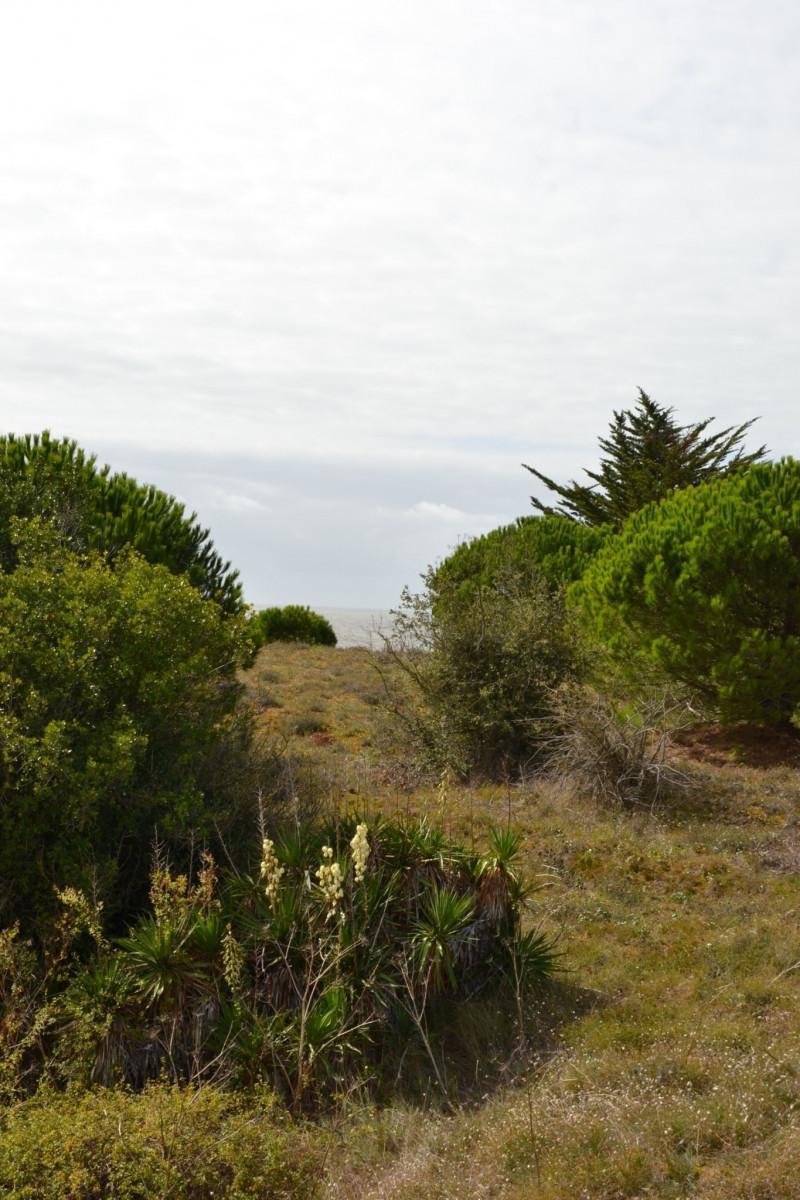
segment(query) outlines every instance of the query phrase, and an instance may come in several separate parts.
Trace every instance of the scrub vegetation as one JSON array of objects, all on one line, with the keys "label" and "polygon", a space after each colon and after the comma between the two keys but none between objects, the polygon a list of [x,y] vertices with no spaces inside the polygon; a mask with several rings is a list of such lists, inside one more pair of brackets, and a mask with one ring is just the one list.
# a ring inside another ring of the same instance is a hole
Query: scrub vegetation
[{"label": "scrub vegetation", "polygon": [[431,569],[419,596],[406,592],[382,651],[339,650],[308,608],[254,614],[242,605],[235,576],[173,499],[100,469],[72,443],[6,438],[0,459],[0,1193],[16,1200],[175,1197],[181,1200],[410,1200],[414,1198],[800,1200],[800,881],[798,687],[800,466],[742,451],[746,425],[708,436],[707,423],[685,427],[643,393],[633,410],[616,415],[591,487],[556,488],[563,505],[474,540]]},{"label": "scrub vegetation", "polygon": [[335,632],[327,619],[306,606],[289,605],[282,607],[272,607],[261,610],[254,615],[252,627],[261,643],[277,641],[293,641],[334,646],[338,643]]}]

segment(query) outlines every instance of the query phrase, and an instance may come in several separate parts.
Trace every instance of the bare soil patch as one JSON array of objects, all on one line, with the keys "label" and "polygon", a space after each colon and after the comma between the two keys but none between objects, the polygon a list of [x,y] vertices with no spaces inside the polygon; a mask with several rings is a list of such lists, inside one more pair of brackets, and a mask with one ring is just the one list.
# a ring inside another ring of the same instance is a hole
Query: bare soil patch
[{"label": "bare soil patch", "polygon": [[698,762],[719,768],[746,766],[764,770],[782,766],[800,767],[800,732],[768,730],[754,725],[741,725],[731,728],[724,728],[717,724],[698,724],[682,730],[674,736],[674,741],[684,756]]}]

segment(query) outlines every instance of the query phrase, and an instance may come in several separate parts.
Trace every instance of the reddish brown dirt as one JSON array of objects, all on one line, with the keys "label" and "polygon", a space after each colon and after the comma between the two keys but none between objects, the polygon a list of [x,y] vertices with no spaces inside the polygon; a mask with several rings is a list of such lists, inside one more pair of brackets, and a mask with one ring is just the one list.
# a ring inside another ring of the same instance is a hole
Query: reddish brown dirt
[{"label": "reddish brown dirt", "polygon": [[751,725],[741,725],[726,729],[716,724],[699,724],[680,731],[673,739],[684,755],[693,760],[717,767],[727,767],[746,766],[763,769],[781,766],[800,767],[800,733],[770,730]]}]

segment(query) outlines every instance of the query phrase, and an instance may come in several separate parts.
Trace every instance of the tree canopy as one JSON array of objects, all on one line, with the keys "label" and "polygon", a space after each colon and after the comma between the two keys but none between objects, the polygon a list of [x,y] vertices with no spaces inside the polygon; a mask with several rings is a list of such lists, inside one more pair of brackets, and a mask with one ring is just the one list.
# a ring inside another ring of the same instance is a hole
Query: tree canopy
[{"label": "tree canopy", "polygon": [[627,518],[647,505],[677,491],[744,468],[764,458],[766,446],[749,453],[742,448],[743,438],[756,419],[706,435],[713,418],[681,426],[673,417],[674,409],[661,406],[640,388],[635,408],[614,412],[608,436],[598,441],[603,455],[598,471],[583,469],[592,484],[582,484],[573,480],[567,485],[560,485],[527,463],[522,465],[561,499],[557,506],[550,506],[531,496],[533,506],[546,515],[561,514],[588,525],[609,525],[620,527]]},{"label": "tree canopy", "polygon": [[163,565],[176,574],[185,574],[206,599],[213,599],[229,612],[239,611],[242,604],[238,573],[216,552],[208,530],[198,524],[196,513],[187,514],[181,502],[153,486],[140,484],[126,474],[111,474],[109,466],[98,466],[95,455],[87,455],[74,440],[54,438],[46,431],[39,435],[0,436],[0,571],[14,570],[18,556],[11,530],[13,518],[41,517],[57,530],[68,548],[81,552],[98,549],[112,561],[128,545],[150,562]]},{"label": "tree canopy", "polygon": [[726,723],[749,721],[772,726],[790,723],[800,705],[800,463],[787,458],[779,463],[756,464],[750,470],[682,491],[637,513],[618,535],[609,539],[572,591],[595,635],[637,679],[648,664],[706,701]]},{"label": "tree canopy", "polygon": [[281,641],[295,641],[313,644],[333,646],[337,644],[336,634],[330,622],[323,616],[302,605],[288,605],[282,608],[274,606],[262,610],[255,615],[252,622],[252,630],[262,643]]},{"label": "tree canopy", "polygon": [[439,611],[450,601],[481,588],[492,588],[510,569],[534,571],[554,589],[562,588],[580,578],[589,563],[610,534],[610,529],[590,528],[560,515],[520,517],[512,524],[500,527],[461,544],[433,570],[430,581],[433,600]]}]

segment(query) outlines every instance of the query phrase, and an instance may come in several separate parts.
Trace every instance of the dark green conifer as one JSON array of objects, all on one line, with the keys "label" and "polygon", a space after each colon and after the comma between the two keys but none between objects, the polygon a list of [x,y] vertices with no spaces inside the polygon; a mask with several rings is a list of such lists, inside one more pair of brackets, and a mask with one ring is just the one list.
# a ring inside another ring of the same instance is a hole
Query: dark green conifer
[{"label": "dark green conifer", "polygon": [[77,551],[100,550],[112,562],[124,546],[131,546],[153,564],[163,564],[176,574],[186,574],[205,597],[216,600],[226,611],[238,611],[242,603],[237,574],[216,552],[208,531],[199,524],[195,513],[187,514],[180,501],[154,487],[140,484],[126,474],[111,474],[108,466],[100,466],[72,440],[54,438],[46,431],[40,435],[0,436],[0,572],[15,569],[17,552],[11,528],[12,517],[41,517],[58,531],[66,546]]},{"label": "dark green conifer", "polygon": [[714,418],[683,426],[675,421],[672,408],[665,408],[654,401],[641,389],[634,409],[615,411],[608,436],[598,441],[604,456],[597,471],[584,469],[592,484],[569,483],[563,487],[526,463],[522,465],[562,499],[554,508],[531,496],[534,507],[547,515],[560,514],[585,524],[621,526],[627,518],[647,505],[679,490],[747,467],[764,458],[766,446],[747,454],[740,444],[755,419],[708,436],[704,433]]}]

